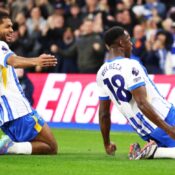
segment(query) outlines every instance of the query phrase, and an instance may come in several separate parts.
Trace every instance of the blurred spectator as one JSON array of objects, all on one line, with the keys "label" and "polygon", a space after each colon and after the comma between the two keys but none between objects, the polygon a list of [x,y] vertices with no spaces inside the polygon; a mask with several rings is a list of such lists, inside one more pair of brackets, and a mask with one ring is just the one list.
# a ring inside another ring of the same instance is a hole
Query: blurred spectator
[{"label": "blurred spectator", "polygon": [[36,3],[36,5],[40,8],[41,14],[44,18],[45,19],[47,19],[53,12],[53,7],[48,0],[37,0]]},{"label": "blurred spectator", "polygon": [[126,28],[126,29],[132,37],[133,33],[133,29],[134,27],[138,22],[136,16],[133,12],[129,7],[132,3],[127,1],[123,1],[119,0],[121,1],[116,1],[114,14],[115,19],[116,23],[116,25],[120,25],[125,28]]},{"label": "blurred spectator", "polygon": [[30,57],[30,53],[31,53],[34,47],[34,41],[28,34],[27,28],[25,24],[19,26],[18,23],[14,23],[13,28],[14,32],[13,33],[13,42],[9,44],[11,49],[13,49],[14,52],[19,55],[27,57]]},{"label": "blurred spectator", "polygon": [[122,11],[126,9],[126,7],[124,1],[120,0],[118,1],[116,1],[115,8],[116,11]]},{"label": "blurred spectator", "polygon": [[14,0],[16,1],[11,1],[10,5],[9,3],[10,8],[11,12],[10,10],[11,14],[11,18],[14,22],[14,20],[18,12],[24,12],[25,11],[26,1],[20,0]]},{"label": "blurred spectator", "polygon": [[31,81],[28,77],[25,71],[23,70],[25,69],[19,68],[17,69],[15,69],[17,75],[19,80],[19,82],[21,86],[25,96],[27,98],[31,105],[32,106],[34,102],[33,99],[34,86],[33,85]]},{"label": "blurred spectator", "polygon": [[107,13],[108,15],[110,12],[110,8],[108,2],[108,0],[99,0],[98,7],[99,11],[102,11]]},{"label": "blurred spectator", "polygon": [[156,21],[153,21],[155,20],[151,18],[146,21],[145,22],[144,26],[145,24],[145,28],[146,40],[148,41],[152,40],[151,41],[155,38],[154,37],[156,34],[158,30],[158,27]]},{"label": "blurred spectator", "polygon": [[42,16],[41,17],[41,12],[39,7],[34,7],[31,11],[31,17],[27,19],[27,25],[29,33],[31,36],[35,36],[37,40],[37,35],[44,32],[44,30],[46,26],[46,22]]},{"label": "blurred spectator", "polygon": [[55,2],[54,9],[54,13],[58,15],[64,15],[65,13],[65,2],[62,0],[58,0]]},{"label": "blurred spectator", "polygon": [[130,35],[132,36],[133,32],[133,28],[135,24],[136,26],[137,22],[137,21],[133,13],[131,12],[133,11],[125,10],[124,10],[122,14],[122,21],[121,22],[123,27],[127,29]]},{"label": "blurred spectator", "polygon": [[165,4],[162,3],[158,0],[146,0],[146,4],[144,6],[145,10],[147,10],[148,15],[154,12],[152,11],[155,10],[156,10],[159,16],[164,17],[165,16],[166,8]]},{"label": "blurred spectator", "polygon": [[[0,8],[2,9],[6,8],[6,2],[1,1],[0,4]],[[9,4],[8,3],[8,5],[9,5]]]},{"label": "blurred spectator", "polygon": [[80,8],[77,4],[74,4],[70,6],[70,15],[67,20],[66,22],[68,27],[69,27],[74,30],[78,29],[80,26],[82,22],[83,18]]},{"label": "blurred spectator", "polygon": [[29,34],[29,35],[33,40],[34,38],[35,44],[34,48],[31,54],[31,56],[35,56],[39,54],[40,54],[42,46],[42,45],[39,41],[39,40],[42,34],[43,35],[44,35],[46,27],[46,22],[42,16],[41,17],[41,12],[39,7],[34,7],[33,9],[32,7],[31,13],[31,17],[27,19],[26,23]]},{"label": "blurred spectator", "polygon": [[[175,1],[173,0],[167,0],[169,1],[165,0],[161,0],[162,3],[166,5],[166,7],[168,10],[172,7],[175,6]],[[168,2],[168,3],[167,4],[167,2]]]},{"label": "blurred spectator", "polygon": [[[70,57],[65,57],[63,60],[63,64],[61,70],[62,73],[78,73],[77,60],[75,55],[73,55],[73,56],[69,58]],[[73,31],[72,32],[71,28],[66,28],[63,34],[63,42],[62,47],[61,49],[65,50],[72,46],[73,45],[75,41]]]},{"label": "blurred spectator", "polygon": [[144,55],[146,50],[145,47],[146,36],[145,35],[145,31],[142,25],[137,25],[134,27],[133,34],[133,47],[132,54],[137,57],[141,59],[142,62],[144,62],[144,58],[143,55]]},{"label": "blurred spectator", "polygon": [[172,21],[171,31],[173,38],[173,43],[171,51],[171,54],[169,54],[167,60],[166,58],[165,67],[165,74],[175,74],[175,23],[173,22]]},{"label": "blurred spectator", "polygon": [[96,73],[99,68],[102,64],[104,60],[104,55],[105,51],[104,47],[104,43],[100,36],[93,31],[93,21],[89,19],[85,19],[81,27],[80,35],[76,40],[74,44],[68,49],[64,51],[60,49],[57,51],[64,57],[70,57],[77,56],[77,60],[78,68],[80,73]]},{"label": "blurred spectator", "polygon": [[147,52],[144,56],[145,61],[145,65],[149,73],[155,74],[157,73],[162,74],[166,72],[165,68],[165,64],[168,58],[171,53],[172,43],[173,45],[173,39],[172,35],[168,32],[162,31],[158,31],[160,32],[157,32],[156,36],[153,42],[147,43],[146,48],[147,48]]},{"label": "blurred spectator", "polygon": [[26,17],[29,18],[30,16],[31,10],[36,6],[35,1],[36,0],[26,0],[25,12],[24,10],[24,12]]},{"label": "blurred spectator", "polygon": [[162,20],[162,24],[163,30],[170,32],[171,32],[172,28],[172,26],[173,22],[171,18],[166,18],[163,22]]},{"label": "blurred spectator", "polygon": [[172,48],[172,53],[175,54],[175,22],[172,22],[171,31],[171,32],[173,36],[173,40],[174,40]]},{"label": "blurred spectator", "polygon": [[19,26],[22,25],[26,24],[26,18],[24,13],[23,12],[19,12],[19,14],[18,12],[15,18],[15,22],[18,23]]},{"label": "blurred spectator", "polygon": [[48,53],[54,54],[59,60],[59,64],[58,62],[57,66],[43,69],[43,70],[38,69],[39,72],[61,72],[62,62],[58,53],[58,46],[61,45],[62,45],[62,38],[64,30],[65,21],[63,16],[58,14],[54,14],[48,18],[48,24],[47,28],[48,27],[47,31],[44,36],[43,34],[41,41],[39,42],[43,43],[43,48],[42,46],[43,52]]},{"label": "blurred spectator", "polygon": [[144,4],[137,5],[133,7],[133,10],[134,12],[138,17],[143,16],[147,19],[148,19],[152,17],[156,14],[158,16],[162,18],[164,18],[166,13],[166,8],[165,4],[162,3],[158,0],[146,0],[146,3]]},{"label": "blurred spectator", "polygon": [[[167,0],[28,0],[24,1],[20,0],[8,0],[6,1],[0,2],[0,8],[5,7],[8,8],[13,19],[19,26],[19,30],[14,32],[14,44],[11,45],[16,51],[26,55],[35,56],[42,52],[55,54],[59,60],[59,64],[53,69],[45,69],[41,70],[38,66],[36,70],[31,70],[29,71],[52,72],[69,72],[73,71],[68,65],[65,69],[65,63],[69,65],[77,59],[79,71],[92,72],[98,67],[96,61],[91,61],[99,58],[101,53],[101,57],[103,60],[103,55],[108,53],[103,46],[103,43],[98,52],[98,46],[92,42],[96,37],[100,40],[106,30],[113,26],[118,25],[124,27],[131,34],[133,41],[133,53],[132,58],[140,60],[149,67],[148,73],[175,73],[174,67],[175,47],[175,1],[173,0],[165,1]],[[162,36],[157,37],[157,33],[162,30],[173,34],[174,42],[171,52],[171,56],[169,49],[167,52],[167,42],[165,42],[164,48],[168,54],[166,54],[169,59],[165,59],[165,68],[162,68],[160,61],[163,51],[162,44],[156,44],[163,42]],[[88,29],[85,29],[83,20],[89,18],[92,22],[92,32],[85,34]],[[92,58],[85,67],[85,63],[90,54]],[[66,59],[64,53],[67,52],[68,59],[64,62],[62,58]],[[89,37],[91,46],[85,44]],[[73,52],[70,55],[70,49],[76,46]],[[88,56],[84,56],[83,52],[88,53]],[[81,41],[83,44],[83,49],[80,46]],[[103,62],[100,59],[100,64]],[[160,42],[156,40],[162,40]]]},{"label": "blurred spectator", "polygon": [[175,20],[175,7],[171,7],[169,11],[168,12],[168,17],[172,19],[174,22]]},{"label": "blurred spectator", "polygon": [[92,18],[97,14],[99,9],[98,8],[98,0],[85,0],[86,4],[82,9],[82,11],[85,17],[90,16],[92,16]]},{"label": "blurred spectator", "polygon": [[96,33],[100,33],[98,34],[102,33],[101,34],[104,32],[103,25],[102,17],[102,13],[98,13],[94,18],[93,23],[93,31]]}]

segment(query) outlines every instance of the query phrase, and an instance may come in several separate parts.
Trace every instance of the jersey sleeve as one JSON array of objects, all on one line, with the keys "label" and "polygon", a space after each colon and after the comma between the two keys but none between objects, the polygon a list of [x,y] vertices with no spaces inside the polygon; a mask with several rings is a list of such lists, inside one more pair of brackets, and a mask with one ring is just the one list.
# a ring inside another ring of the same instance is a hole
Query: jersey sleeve
[{"label": "jersey sleeve", "polygon": [[0,42],[0,65],[4,67],[7,67],[7,60],[10,56],[14,54],[15,53],[11,51],[9,47],[5,42],[1,41]]},{"label": "jersey sleeve", "polygon": [[139,62],[138,62],[134,60],[133,59],[129,66],[127,66],[126,75],[127,83],[127,87],[129,91],[131,91],[139,87],[144,86],[145,86],[145,83],[143,73],[144,71],[142,67]]},{"label": "jersey sleeve", "polygon": [[100,80],[99,81],[98,73],[97,75],[97,80],[96,78],[97,86],[97,91],[99,96],[99,100],[109,100],[110,98],[105,91],[105,89],[104,89],[102,84]]}]

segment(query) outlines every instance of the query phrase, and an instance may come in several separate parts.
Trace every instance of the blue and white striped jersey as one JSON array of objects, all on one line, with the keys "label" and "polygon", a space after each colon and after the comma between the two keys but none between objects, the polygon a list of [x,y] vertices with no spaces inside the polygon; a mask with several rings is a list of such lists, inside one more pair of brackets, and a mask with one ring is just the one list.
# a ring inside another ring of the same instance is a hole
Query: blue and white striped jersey
[{"label": "blue and white striped jersey", "polygon": [[10,56],[15,53],[11,51],[6,43],[2,41],[0,41],[0,126],[1,126],[6,122],[13,120],[26,115],[27,114],[32,112],[32,109],[28,101],[25,97],[22,89],[20,85],[14,69],[11,65],[7,65],[7,61]]},{"label": "blue and white striped jersey", "polygon": [[131,91],[141,86],[145,86],[147,93],[147,98],[161,118],[165,119],[172,105],[165,100],[161,95],[157,89],[155,85],[149,77],[144,67],[140,65],[138,61],[126,58],[121,57],[117,57],[112,60],[103,64],[99,70],[97,74],[97,83],[99,90],[99,95],[100,100],[104,100],[111,99],[112,101],[117,107],[122,114],[127,118],[130,123],[140,136],[144,136],[151,133],[157,126],[148,119],[140,110],[137,106],[136,102],[132,96]]}]

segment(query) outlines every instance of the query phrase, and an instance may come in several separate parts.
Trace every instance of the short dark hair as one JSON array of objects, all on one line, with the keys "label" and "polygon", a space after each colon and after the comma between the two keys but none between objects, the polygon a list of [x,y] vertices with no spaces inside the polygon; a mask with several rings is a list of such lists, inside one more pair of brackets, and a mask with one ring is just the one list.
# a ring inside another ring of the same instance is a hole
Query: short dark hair
[{"label": "short dark hair", "polygon": [[120,36],[124,35],[124,33],[125,29],[122,27],[119,26],[115,26],[111,28],[105,32],[104,37],[105,43],[109,46],[111,46],[114,42],[114,41],[120,37]]},{"label": "short dark hair", "polygon": [[8,11],[4,9],[0,9],[0,24],[4,18],[10,18]]}]

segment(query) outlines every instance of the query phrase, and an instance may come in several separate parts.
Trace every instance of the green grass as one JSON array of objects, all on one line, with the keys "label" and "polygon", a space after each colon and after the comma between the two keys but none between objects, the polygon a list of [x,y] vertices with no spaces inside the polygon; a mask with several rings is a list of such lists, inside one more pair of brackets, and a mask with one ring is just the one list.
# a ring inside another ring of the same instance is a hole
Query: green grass
[{"label": "green grass", "polygon": [[13,155],[6,155],[0,157],[0,175],[53,175],[133,175],[164,175],[162,174],[175,175],[175,160],[166,159],[158,160],[151,160],[129,161],[127,157],[128,149],[129,145],[134,142],[137,141],[143,145],[143,143],[139,137],[135,133],[131,133],[111,132],[111,140],[117,144],[118,150],[115,156],[107,156],[104,151],[101,135],[99,131],[76,130],[72,130],[54,129],[53,131],[58,141],[59,147],[59,154],[55,156],[35,156]]}]

